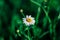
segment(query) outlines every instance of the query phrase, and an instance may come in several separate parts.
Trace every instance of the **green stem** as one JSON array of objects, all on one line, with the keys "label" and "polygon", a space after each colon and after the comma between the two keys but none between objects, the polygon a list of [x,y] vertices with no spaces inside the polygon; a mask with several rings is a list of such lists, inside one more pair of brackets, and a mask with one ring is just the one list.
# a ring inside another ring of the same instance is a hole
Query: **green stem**
[{"label": "green stem", "polygon": [[54,24],[53,29],[54,37],[53,35],[53,40],[56,40],[56,32],[55,27],[56,29],[56,24]]},{"label": "green stem", "polygon": [[50,25],[49,26],[50,36],[52,36],[52,31],[53,33],[52,28],[52,22],[49,16],[48,17],[49,9],[47,12],[42,6],[42,10],[43,9],[48,20]]},{"label": "green stem", "polygon": [[23,17],[25,17],[24,13],[23,12],[21,13]]},{"label": "green stem", "polygon": [[55,18],[53,27],[53,31],[54,37],[53,35],[53,40],[56,40],[56,27],[57,21],[56,23],[57,19],[58,18]]},{"label": "green stem", "polygon": [[52,23],[50,23],[49,27],[50,33],[50,38],[52,35]]},{"label": "green stem", "polygon": [[36,1],[31,0],[31,2],[39,6],[41,6],[40,3],[34,2]]},{"label": "green stem", "polygon": [[50,32],[48,31],[46,32],[45,32],[38,38],[41,38]]},{"label": "green stem", "polygon": [[28,40],[30,40],[30,34],[28,29]]},{"label": "green stem", "polygon": [[38,24],[38,20],[40,15],[40,7],[38,7],[38,10],[36,18],[36,24]]}]

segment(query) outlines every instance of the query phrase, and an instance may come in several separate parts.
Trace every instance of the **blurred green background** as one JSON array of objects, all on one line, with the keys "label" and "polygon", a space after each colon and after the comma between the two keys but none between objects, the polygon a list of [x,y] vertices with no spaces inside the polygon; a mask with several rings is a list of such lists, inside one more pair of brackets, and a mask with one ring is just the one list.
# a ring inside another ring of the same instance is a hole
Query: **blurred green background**
[{"label": "blurred green background", "polygon": [[[0,40],[60,40],[60,0],[0,0]],[[35,22],[36,20],[35,25],[31,25],[30,27],[25,25],[22,20],[22,18],[26,17],[26,15],[30,15],[35,18]],[[23,12],[21,12],[22,9]]]}]

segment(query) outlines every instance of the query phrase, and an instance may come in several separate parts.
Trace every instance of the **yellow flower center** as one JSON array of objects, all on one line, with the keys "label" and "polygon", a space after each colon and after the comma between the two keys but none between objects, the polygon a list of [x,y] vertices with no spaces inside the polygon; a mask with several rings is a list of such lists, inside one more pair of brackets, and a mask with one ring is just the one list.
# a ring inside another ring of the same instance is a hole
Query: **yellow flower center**
[{"label": "yellow flower center", "polygon": [[27,22],[31,22],[33,20],[31,18],[27,18],[26,20]]}]

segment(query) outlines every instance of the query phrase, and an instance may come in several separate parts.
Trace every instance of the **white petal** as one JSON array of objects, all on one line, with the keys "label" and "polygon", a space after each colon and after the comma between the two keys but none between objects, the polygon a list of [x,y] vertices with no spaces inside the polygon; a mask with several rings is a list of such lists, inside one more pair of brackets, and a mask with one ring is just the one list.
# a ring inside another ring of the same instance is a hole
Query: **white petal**
[{"label": "white petal", "polygon": [[23,18],[23,20],[25,19],[27,18]]},{"label": "white petal", "polygon": [[26,15],[26,19],[27,18],[30,16]]},{"label": "white petal", "polygon": [[26,21],[26,18],[24,18],[23,21]]},{"label": "white petal", "polygon": [[26,18],[23,18],[23,23],[27,22],[26,21]]},{"label": "white petal", "polygon": [[33,20],[32,22],[33,26],[35,24],[35,20]]},{"label": "white petal", "polygon": [[31,17],[32,20],[35,20],[33,19],[35,18]]},{"label": "white petal", "polygon": [[23,20],[23,23],[25,23],[27,22]]},{"label": "white petal", "polygon": [[31,15],[29,15],[29,18],[31,18]]},{"label": "white petal", "polygon": [[[32,18],[30,14],[29,17],[27,14],[25,19],[24,17],[23,19],[23,23],[27,26],[34,25],[35,23],[35,21],[33,17]],[[27,22],[26,19],[27,18],[31,18],[32,21],[31,22]]]},{"label": "white petal", "polygon": [[35,24],[35,20],[31,20],[33,21],[28,24],[33,25]]},{"label": "white petal", "polygon": [[30,24],[28,22],[24,23],[28,26],[30,26]]},{"label": "white petal", "polygon": [[31,25],[28,23],[30,22],[28,22],[25,20],[23,20],[23,23],[27,26]]}]

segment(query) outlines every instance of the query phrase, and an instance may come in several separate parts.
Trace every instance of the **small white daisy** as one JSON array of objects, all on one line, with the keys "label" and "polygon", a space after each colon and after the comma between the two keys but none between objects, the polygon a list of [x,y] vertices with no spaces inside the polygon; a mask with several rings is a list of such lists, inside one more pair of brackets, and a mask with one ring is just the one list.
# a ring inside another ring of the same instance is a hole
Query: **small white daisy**
[{"label": "small white daisy", "polygon": [[27,14],[25,19],[24,17],[23,19],[23,23],[24,23],[28,26],[36,24],[35,23],[35,21],[33,17],[32,18],[30,14],[29,17]]}]

